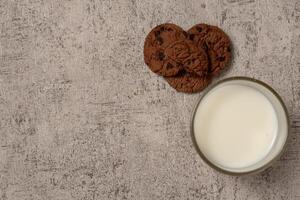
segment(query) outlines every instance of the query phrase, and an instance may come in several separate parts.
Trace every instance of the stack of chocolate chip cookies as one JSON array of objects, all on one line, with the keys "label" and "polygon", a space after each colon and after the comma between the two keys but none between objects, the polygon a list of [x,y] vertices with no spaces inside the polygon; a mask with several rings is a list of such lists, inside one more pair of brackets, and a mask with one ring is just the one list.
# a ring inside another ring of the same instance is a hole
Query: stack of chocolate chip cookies
[{"label": "stack of chocolate chip cookies", "polygon": [[218,27],[205,24],[198,24],[194,26],[186,32],[176,24],[166,23],[157,26],[147,35],[144,46],[144,58],[145,62],[152,71],[164,77],[171,87],[175,88],[179,92],[194,93],[202,90],[207,86],[208,86],[214,76],[218,75],[229,63],[231,56],[231,45],[229,37]]}]

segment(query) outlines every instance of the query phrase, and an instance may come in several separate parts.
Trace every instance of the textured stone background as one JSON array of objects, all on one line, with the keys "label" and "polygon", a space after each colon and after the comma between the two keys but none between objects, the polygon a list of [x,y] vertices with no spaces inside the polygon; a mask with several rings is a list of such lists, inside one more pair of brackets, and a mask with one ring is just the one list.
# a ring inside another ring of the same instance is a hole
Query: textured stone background
[{"label": "textured stone background", "polygon": [[[145,1],[125,0],[0,0],[0,200],[21,200],[120,199],[152,200],[165,199],[200,199],[271,200],[275,199],[300,200],[300,2],[296,0],[276,1],[236,0]],[[233,177],[221,174],[211,169],[200,159],[192,145],[189,133],[189,122],[192,109],[200,94],[189,95],[177,93],[167,85],[163,79],[150,72],[143,62],[143,42],[146,34],[156,25],[165,22],[174,22],[186,29],[199,22],[204,22],[220,26],[227,32],[233,41],[235,53],[232,68],[218,79],[239,75],[254,77],[263,80],[275,88],[282,96],[287,105],[291,119],[291,137],[287,151],[275,165],[259,175],[244,177]]]}]

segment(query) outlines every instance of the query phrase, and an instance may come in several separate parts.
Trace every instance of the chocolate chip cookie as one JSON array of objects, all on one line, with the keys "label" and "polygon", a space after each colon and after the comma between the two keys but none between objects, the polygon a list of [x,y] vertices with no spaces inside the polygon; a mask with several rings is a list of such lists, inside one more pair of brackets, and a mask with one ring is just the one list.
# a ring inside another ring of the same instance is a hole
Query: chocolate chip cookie
[{"label": "chocolate chip cookie", "polygon": [[194,74],[185,71],[181,71],[178,75],[171,77],[165,77],[166,81],[168,82],[170,86],[177,90],[178,92],[191,93],[197,92],[202,90],[208,86],[210,84],[211,80],[211,76],[198,76]]},{"label": "chocolate chip cookie", "polygon": [[180,40],[184,40],[186,38],[186,34],[183,29],[174,24],[169,23],[165,23],[157,26],[153,29],[151,31],[147,36],[144,45],[144,58],[145,62],[153,72],[163,76],[173,76],[177,74],[183,67],[181,63],[177,62],[168,55],[166,53],[166,49],[171,45],[176,42]]},{"label": "chocolate chip cookie", "polygon": [[220,29],[218,27],[205,24],[197,24],[187,31],[189,39],[194,42],[196,43],[199,48],[203,48],[206,52],[208,56],[210,68],[209,70],[212,75],[218,75],[222,69],[225,69],[228,65],[230,61],[231,57],[231,43],[229,37]]}]

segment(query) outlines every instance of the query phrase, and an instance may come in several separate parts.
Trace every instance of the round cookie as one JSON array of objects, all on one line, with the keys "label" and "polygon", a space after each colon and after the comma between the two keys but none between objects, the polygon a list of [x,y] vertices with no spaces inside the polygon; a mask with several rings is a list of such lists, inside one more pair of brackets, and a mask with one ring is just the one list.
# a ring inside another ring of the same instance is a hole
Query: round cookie
[{"label": "round cookie", "polygon": [[229,37],[219,28],[218,27],[205,24],[197,24],[187,31],[189,36],[188,36],[190,40],[196,43],[199,48],[203,48],[207,53],[210,64],[210,68],[209,70],[212,75],[218,75],[221,70],[227,67],[229,62],[230,62],[231,56],[231,43]]},{"label": "round cookie", "polygon": [[209,68],[208,67],[208,59],[206,53],[203,49],[198,47],[189,40],[185,39],[186,40],[179,40],[171,44],[166,48],[165,53],[172,59],[179,63],[182,63],[184,70],[188,71],[188,72],[196,74],[200,76],[203,76],[207,74]]},{"label": "round cookie", "polygon": [[186,34],[183,29],[174,24],[169,23],[165,23],[157,26],[151,30],[151,31],[147,36],[145,40],[144,47],[144,58],[145,62],[149,67],[152,71],[160,75],[167,76],[173,76],[177,74],[182,68],[182,64],[177,62],[170,57],[165,53],[166,48],[170,45],[179,40],[182,40],[186,38]]},{"label": "round cookie", "polygon": [[209,76],[198,76],[188,72],[184,71],[183,71],[178,74],[178,75],[171,77],[165,77],[165,78],[169,85],[178,91],[178,92],[191,93],[197,92],[202,90],[207,87],[210,83],[211,81],[211,77]]}]

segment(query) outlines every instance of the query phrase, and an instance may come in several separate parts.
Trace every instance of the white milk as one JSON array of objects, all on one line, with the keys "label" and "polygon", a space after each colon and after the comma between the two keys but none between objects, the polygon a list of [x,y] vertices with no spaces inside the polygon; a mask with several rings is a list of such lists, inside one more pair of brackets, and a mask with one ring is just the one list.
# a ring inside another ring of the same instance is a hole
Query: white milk
[{"label": "white milk", "polygon": [[213,163],[221,168],[236,169],[250,166],[261,160],[267,155],[275,140],[278,128],[278,122],[275,110],[267,98],[259,91],[251,87],[235,84],[227,84],[227,85],[216,87],[205,96],[197,109],[194,120],[194,132],[196,141],[203,154]]}]

